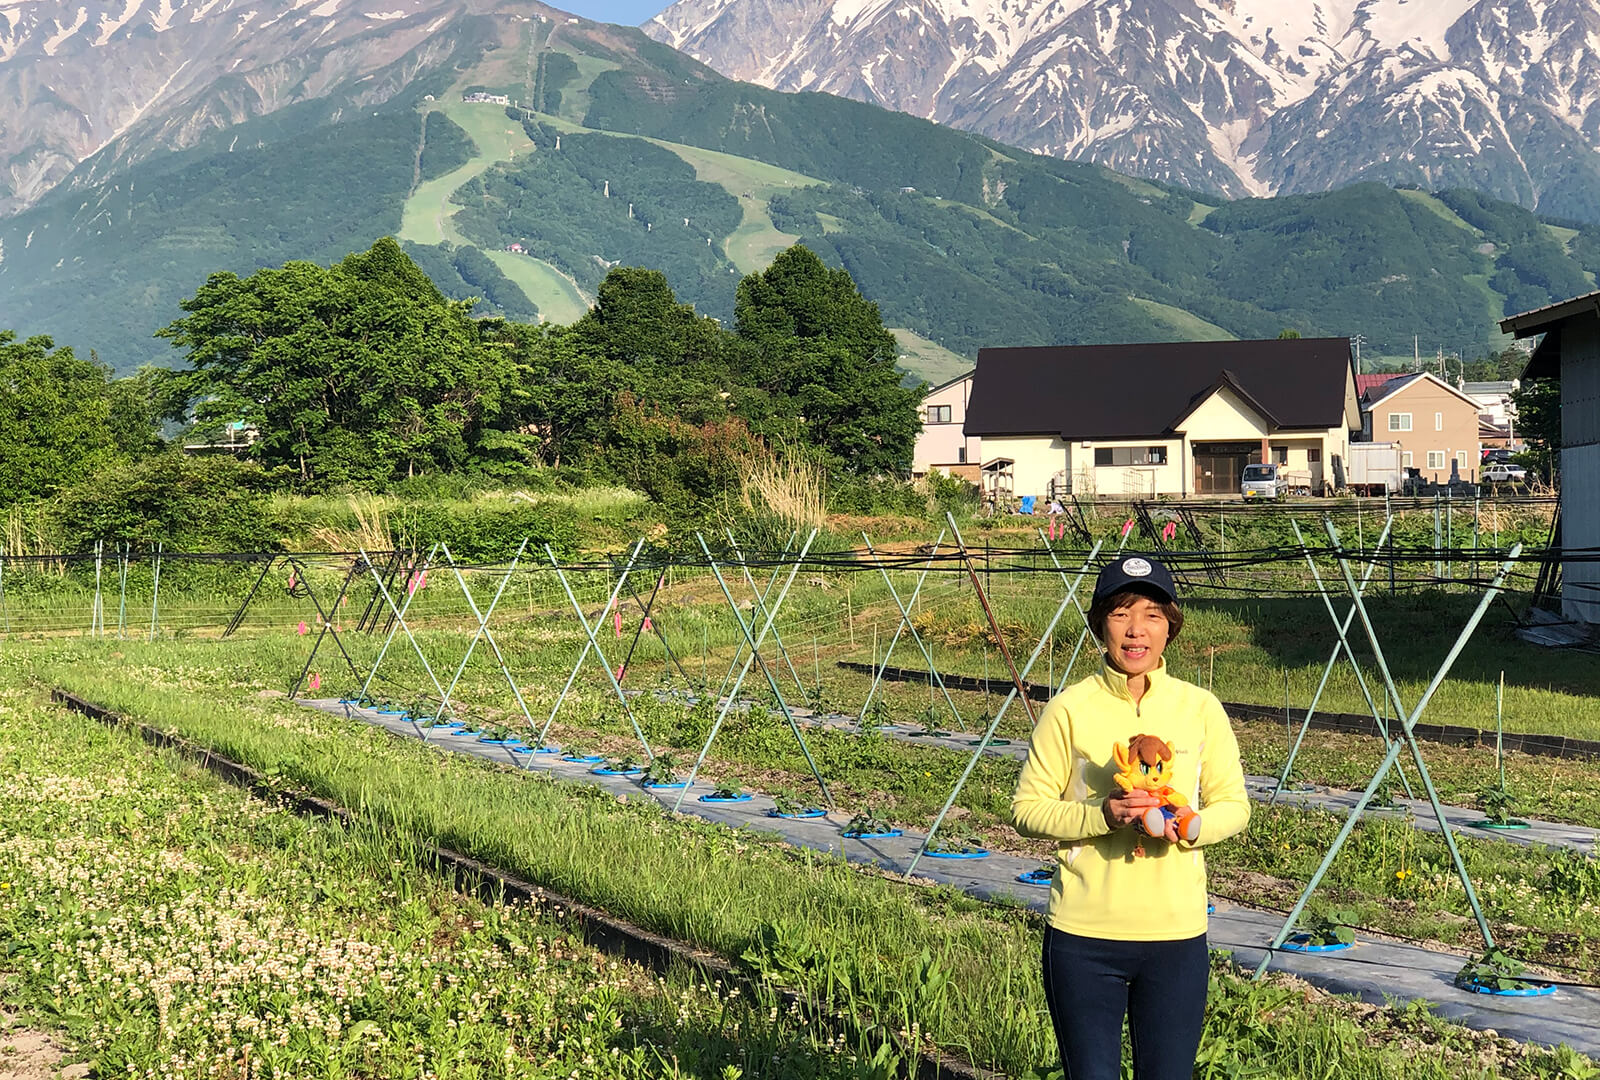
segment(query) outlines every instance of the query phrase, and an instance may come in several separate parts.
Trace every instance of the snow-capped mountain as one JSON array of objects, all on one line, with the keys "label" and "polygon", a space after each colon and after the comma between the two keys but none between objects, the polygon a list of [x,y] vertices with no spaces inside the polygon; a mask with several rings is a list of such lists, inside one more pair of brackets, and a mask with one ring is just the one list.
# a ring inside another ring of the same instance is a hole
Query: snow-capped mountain
[{"label": "snow-capped mountain", "polygon": [[345,108],[382,103],[420,74],[439,66],[483,29],[466,17],[513,6],[525,18],[556,16],[552,8],[521,0],[335,0],[0,0],[0,216],[33,203],[86,159],[111,146],[104,169],[164,150],[185,148],[212,131],[298,103],[324,100]]},{"label": "snow-capped mountain", "polygon": [[1236,197],[1319,190],[1360,179],[1477,188],[1555,213],[1600,218],[1600,0],[681,0],[644,26],[646,32],[734,77],[786,90],[819,90],[861,99],[979,132],[1037,152],[1097,161],[1116,169]]}]

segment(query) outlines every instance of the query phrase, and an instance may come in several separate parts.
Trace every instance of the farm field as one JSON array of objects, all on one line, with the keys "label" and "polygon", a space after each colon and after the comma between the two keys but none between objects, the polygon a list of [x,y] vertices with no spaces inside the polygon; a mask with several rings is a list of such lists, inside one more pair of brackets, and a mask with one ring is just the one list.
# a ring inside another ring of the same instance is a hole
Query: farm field
[{"label": "farm field", "polygon": [[[1037,916],[934,887],[906,888],[757,834],[662,817],[651,799],[615,818],[613,797],[478,762],[443,761],[429,748],[284,700],[290,690],[322,697],[356,695],[379,656],[371,697],[424,714],[450,684],[451,711],[477,733],[511,732],[619,762],[652,758],[658,771],[682,775],[700,753],[717,715],[712,706],[743,665],[739,622],[772,603],[783,649],[770,636],[738,691],[745,704],[721,725],[698,774],[708,782],[814,803],[821,793],[778,704],[864,718],[866,731],[809,727],[806,746],[840,810],[926,832],[967,762],[964,752],[876,732],[884,724],[979,733],[998,711],[1003,694],[870,677],[880,662],[1007,684],[1004,661],[961,562],[928,560],[925,519],[862,519],[863,529],[909,537],[882,542],[885,577],[841,517],[819,556],[797,569],[771,545],[741,562],[729,541],[714,548],[715,566],[681,560],[622,575],[614,537],[644,506],[618,490],[541,496],[584,516],[595,549],[566,540],[559,573],[535,546],[513,567],[502,559],[454,560],[436,548],[425,575],[375,553],[371,569],[351,556],[309,553],[272,564],[172,554],[163,562],[158,606],[151,560],[103,565],[100,631],[91,637],[93,566],[80,557],[12,562],[0,591],[0,686],[62,687],[253,765],[286,786],[350,805],[378,831],[443,844],[670,936],[792,979],[836,1010],[871,1016],[870,1030],[912,1031],[907,1007],[941,987],[936,1018],[918,1022],[917,1039],[1020,1075],[1049,1059],[1040,1013],[996,1015],[994,1003],[1029,993]],[[1226,576],[1189,563],[1185,629],[1168,654],[1171,671],[1236,700],[1304,714],[1336,638],[1319,592],[1284,538],[1288,515],[1251,508],[1201,527]],[[1484,581],[1513,538],[1537,544],[1549,524],[1533,511],[1497,509],[1478,518],[1480,546],[1431,549],[1432,511],[1400,520],[1395,560],[1375,574],[1367,606],[1403,702],[1415,701],[1476,604]],[[1506,730],[1600,735],[1600,662],[1593,655],[1528,646],[1510,635],[1537,564],[1522,562],[1421,719],[1492,730],[1502,672]],[[1307,913],[1465,954],[1481,943],[1442,840],[1398,816],[1376,816],[1358,825]],[[1498,943],[1548,976],[1583,982],[1600,980],[1600,863],[1473,835],[1460,845]],[[1044,547],[1028,550],[1027,521],[967,524],[985,548],[973,565],[1014,659],[1039,686],[1085,677],[1097,662]],[[1342,821],[1322,810],[1259,807],[1247,836],[1207,855],[1217,896],[1282,913],[1295,900]],[[978,761],[941,835],[1041,861],[1049,847],[1019,837],[1006,824],[1017,759],[989,754]],[[1510,754],[1504,768],[1515,814],[1588,825],[1600,807],[1574,761]],[[1296,764],[1297,779],[1360,788],[1379,756],[1379,740],[1312,730]],[[1488,810],[1498,776],[1493,748],[1423,746],[1444,800]],[[1293,727],[1258,719],[1235,721],[1248,772],[1273,775],[1282,767]],[[1366,712],[1354,674],[1337,665],[1318,711]],[[625,714],[596,657],[573,669],[588,641],[575,606],[632,694]],[[378,504],[352,509],[351,541],[376,546],[391,534]],[[1028,714],[1014,705],[997,724],[1014,748],[1029,735]],[[1381,681],[1363,634],[1352,642],[1369,687]],[[1346,513],[1338,523],[1365,550],[1376,529]],[[1413,1075],[1377,1056],[1354,1075]],[[1088,522],[1121,543],[1110,506]],[[1058,543],[1051,552],[1070,571],[1087,555]],[[927,953],[942,977],[898,962]],[[406,615],[392,624],[375,577]],[[1225,993],[1260,993],[1221,971]],[[473,643],[478,609],[495,640]],[[1331,583],[1339,566],[1323,552],[1318,571]],[[1315,1056],[1287,1076],[1325,1072]],[[899,625],[905,604],[915,640]]]},{"label": "farm field", "polygon": [[[402,916],[422,920],[431,948],[405,958],[419,970],[468,971],[439,1004],[361,1000],[337,1030],[340,1076],[380,1075],[383,1052],[400,1049],[394,1033],[421,1007],[447,1021],[449,1003],[487,997],[428,1072],[438,1076],[539,1075],[522,1057],[589,1076],[657,1075],[671,1062],[685,1075],[734,1075],[741,1059],[766,1076],[773,1054],[785,1057],[783,1075],[905,1076],[906,1035],[1019,1075],[1044,1074],[1050,1054],[1034,967],[1036,916],[971,901],[945,889],[913,889],[745,833],[664,816],[657,809],[399,742],[371,728],[262,696],[238,666],[215,677],[241,684],[211,705],[205,675],[186,663],[159,677],[149,666],[126,664],[125,693],[141,715],[271,771],[288,790],[315,790],[354,807],[373,830],[358,836],[304,823],[227,790],[116,734],[49,707],[8,662],[0,743],[14,771],[34,782],[7,807],[8,835],[65,855],[56,872],[70,875],[90,857],[117,877],[102,848],[158,868],[132,897],[108,888],[98,902],[149,910],[152,899],[196,916],[184,924],[190,953],[208,949],[225,904],[244,921],[287,907],[307,937],[349,926],[357,909],[368,956],[383,957],[384,928]],[[1384,1077],[1553,1076],[1586,1063],[1567,1052],[1530,1050],[1438,1021],[1424,1009],[1384,1009],[1330,998],[1288,978],[1251,984],[1218,965],[1202,1058],[1210,1076],[1263,1068],[1259,1075]],[[769,1016],[683,982],[666,986],[599,960],[529,912],[485,909],[450,895],[406,867],[406,836],[442,842],[657,930],[737,958],[756,975],[796,985],[838,1012],[869,1018],[865,1045],[845,1048],[786,1019],[755,1030]],[[37,879],[7,866],[13,900],[0,906],[13,926],[27,916],[36,935],[62,934],[59,908],[32,903]],[[21,997],[45,1019],[59,975],[2,960],[8,1004]],[[520,1030],[510,1057],[503,1050],[530,1003],[498,1012],[499,995],[542,992],[559,1018],[539,1031]],[[160,1028],[160,1009],[129,1007],[118,1030],[120,1053],[137,1055]],[[292,1035],[285,1053],[309,1054],[327,1042],[325,1008],[320,1032]],[[239,1016],[270,1009],[244,982],[236,997]],[[562,999],[560,977],[579,971],[589,980]],[[294,1075],[335,1075],[309,1057]],[[71,922],[72,933],[105,934],[87,920]],[[61,814],[62,789],[75,793],[70,814]],[[165,934],[149,941],[152,950],[174,947]],[[80,994],[95,994],[93,980],[79,976]],[[525,958],[512,942],[536,943]],[[201,873],[180,858],[204,859]]]},{"label": "farm field", "polygon": [[281,805],[245,795],[181,760],[47,704],[36,689],[0,688],[0,757],[7,773],[0,815],[0,929],[8,945],[0,962],[0,1001],[22,1021],[48,1030],[68,1061],[87,1062],[91,1076],[446,1077],[737,1075],[750,1069],[794,1078],[862,1076],[850,1052],[789,1015],[683,970],[664,977],[596,953],[536,906],[484,906],[418,868],[404,837],[301,820]]},{"label": "farm field", "polygon": [[[198,702],[281,694],[283,667],[297,668],[294,645],[281,640],[119,645],[119,670],[104,673],[91,657],[107,646],[72,647],[64,643],[18,654],[32,677],[138,716],[155,717],[139,684],[171,708],[174,720],[194,708],[176,688],[189,686]],[[1518,956],[1600,980],[1600,863],[1581,855],[1554,858],[1544,850],[1463,836],[1459,842],[1495,932]],[[1317,908],[1346,910],[1357,923],[1396,935],[1471,950],[1479,935],[1441,837],[1413,829],[1403,818],[1362,822],[1317,898]],[[879,736],[811,728],[807,744],[840,809],[850,813],[869,811],[898,827],[927,828],[966,764],[966,755]],[[1343,821],[1329,812],[1281,807],[1256,807],[1248,840],[1208,852],[1214,892],[1243,902],[1287,911]],[[700,774],[709,781],[816,802],[820,795],[798,744],[779,715],[760,709],[732,717],[715,740]],[[985,755],[962,793],[948,834],[978,838],[991,849],[1049,858],[1050,845],[1018,836],[1007,823],[1019,762]],[[643,761],[645,754],[614,699],[591,678],[556,713],[548,741],[569,751]],[[1600,800],[1567,781],[1571,763],[1512,755],[1507,786],[1520,796],[1518,813],[1589,823]],[[681,776],[696,759],[716,713],[642,695],[631,706],[653,753]],[[1424,747],[1444,799],[1474,806],[1495,767],[1492,753]],[[1379,741],[1338,735],[1331,745],[1316,731],[1307,740],[1314,748],[1298,775],[1320,778],[1330,757],[1341,760],[1341,776],[1364,785],[1360,762],[1378,763]],[[1254,723],[1239,728],[1247,769],[1273,772],[1283,761],[1284,733],[1273,724]],[[523,696],[541,724],[551,710],[565,674],[551,670],[547,680],[522,686]],[[505,714],[471,721],[482,730],[527,731],[524,719]],[[483,670],[457,688],[462,703],[490,694]],[[179,722],[179,730],[212,746],[212,729]],[[507,658],[525,654],[508,634],[496,637]],[[418,635],[424,652],[442,653],[438,635]],[[481,715],[463,703],[467,717]]]}]

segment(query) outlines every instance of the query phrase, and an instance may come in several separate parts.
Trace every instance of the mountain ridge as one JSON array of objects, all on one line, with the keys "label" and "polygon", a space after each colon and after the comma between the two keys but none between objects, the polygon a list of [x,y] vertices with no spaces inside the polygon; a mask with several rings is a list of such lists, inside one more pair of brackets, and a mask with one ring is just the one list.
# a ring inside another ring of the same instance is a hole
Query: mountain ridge
[{"label": "mountain ridge", "polygon": [[850,273],[890,324],[969,358],[981,345],[1166,340],[1218,333],[1261,338],[1288,328],[1324,336],[1365,334],[1373,351],[1410,355],[1413,340],[1483,350],[1500,346],[1493,319],[1591,286],[1600,263],[1600,228],[1553,229],[1526,210],[1461,191],[1396,191],[1374,184],[1320,194],[1229,202],[1082,163],[1032,155],[991,139],[824,93],[783,93],[729,80],[640,32],[514,7],[461,15],[367,81],[394,80],[385,100],[356,107],[347,81],[279,96],[290,103],[228,126],[200,126],[186,147],[137,146],[143,127],[130,129],[32,206],[0,220],[0,309],[22,334],[47,332],[124,370],[171,356],[149,335],[179,315],[178,303],[218,270],[240,273],[301,258],[327,263],[395,234],[449,296],[484,298],[483,314],[575,316],[613,266],[661,268],[682,299],[726,318],[738,280],[797,239]]},{"label": "mountain ridge", "polygon": [[1559,216],[1600,221],[1600,71],[1590,60],[1600,49],[1600,0],[1317,0],[1301,5],[1265,0],[867,0],[681,0],[644,25],[645,31],[732,77],[788,91],[820,90],[923,116],[1037,152],[1080,160],[1230,198],[1315,192],[1363,180],[1428,187],[1470,187]]}]

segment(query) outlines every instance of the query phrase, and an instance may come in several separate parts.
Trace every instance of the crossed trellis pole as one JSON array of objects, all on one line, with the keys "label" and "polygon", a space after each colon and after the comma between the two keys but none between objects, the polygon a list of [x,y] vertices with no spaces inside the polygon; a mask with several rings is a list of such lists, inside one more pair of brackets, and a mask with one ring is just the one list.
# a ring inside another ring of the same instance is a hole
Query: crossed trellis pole
[{"label": "crossed trellis pole", "polygon": [[945,535],[942,529],[929,552],[929,560],[919,577],[908,601],[903,602],[868,535],[862,532],[863,540],[900,615],[898,624],[881,663],[877,668],[857,718],[858,725],[864,722],[868,711],[902,633],[908,631],[924,657],[931,680],[937,685],[958,727],[965,733],[966,726],[934,661],[931,652],[912,620],[910,610],[915,604]]},{"label": "crossed trellis pole", "polygon": [[562,691],[555,701],[549,717],[537,736],[536,747],[543,747],[550,727],[592,650],[596,661],[605,672],[608,681],[643,750],[647,762],[653,761],[655,756],[621,685],[618,671],[613,669],[599,642],[596,631],[608,611],[615,605],[644,546],[644,540],[640,539],[633,548],[627,561],[618,574],[605,606],[591,624],[582,607],[550,545],[544,544],[546,556],[567,597],[574,614],[583,628],[586,640]]},{"label": "crossed trellis pole", "polygon": [[907,868],[904,877],[909,880],[919,861],[927,852],[950,810],[988,747],[1010,705],[1020,697],[1029,715],[1031,729],[1036,719],[1025,688],[1027,676],[1048,646],[1057,625],[1070,606],[1077,605],[1076,591],[1098,554],[1103,543],[1096,542],[1041,635],[1028,660],[1019,673],[1016,668],[998,623],[994,616],[953,517],[947,514],[947,521],[966,563],[970,579],[997,640],[998,646],[1013,676],[1013,685],[983,734],[944,804]]},{"label": "crossed trellis pole", "polygon": [[[1360,664],[1355,657],[1348,639],[1350,625],[1356,614],[1356,607],[1352,604],[1342,621],[1337,617],[1325,583],[1301,532],[1298,521],[1291,520],[1291,524],[1325,607],[1335,626],[1337,637],[1298,733],[1291,747],[1280,776],[1268,800],[1268,805],[1274,805],[1287,785],[1297,756],[1323,692],[1341,654],[1347,659],[1387,750],[1392,741],[1386,719],[1388,698],[1382,714],[1374,701]],[[1375,560],[1370,562],[1359,583],[1358,592],[1363,593],[1379,563]],[[1373,550],[1381,549],[1393,526],[1392,514],[1386,522]],[[1397,761],[1396,769],[1407,796],[1415,796],[1403,769]]]},{"label": "crossed trellis pole", "polygon": [[[770,606],[759,600],[752,608],[750,621],[746,622],[723,576],[721,569],[699,532],[696,538],[733,614],[749,652],[726,697],[722,699],[717,717],[674,805],[675,810],[680,808],[725,719],[738,700],[739,691],[752,666],[759,665],[768,685],[804,756],[828,808],[834,806],[831,793],[816,764],[808,744],[767,664],[761,661],[760,648],[772,629],[778,613],[818,532],[813,528],[790,567],[787,577],[775,601]],[[752,634],[752,628],[765,611],[760,633]],[[768,587],[768,593],[782,572],[780,565]],[[753,578],[749,584],[754,592]]]},{"label": "crossed trellis pole", "polygon": [[[1341,657],[1351,665],[1386,747],[1386,753],[1257,968],[1264,972],[1272,954],[1286,941],[1385,776],[1393,769],[1407,782],[1399,757],[1407,749],[1487,947],[1493,945],[1492,933],[1415,735],[1415,727],[1516,564],[1522,545],[1513,546],[1414,707],[1406,710],[1363,598],[1376,561],[1358,579],[1331,519],[1324,523],[1331,549],[1351,602],[1341,620],[1314,556],[1296,522],[1293,528],[1337,637],[1278,786],[1281,790],[1331,673]],[[676,803],[680,807],[753,668],[759,668],[830,809],[833,797],[762,649],[770,643],[788,661],[774,624],[815,539],[814,529],[797,551],[792,538],[765,588],[759,588],[739,547],[730,543],[753,599],[747,621],[730,588],[722,566],[701,535],[696,538],[739,628],[741,641],[718,696],[719,711]],[[487,644],[531,731],[535,722],[490,624],[512,579],[521,570],[528,543],[524,540],[486,605],[480,606],[447,545],[435,545],[420,562],[421,572],[438,563],[447,567],[465,597],[477,625],[447,685],[441,683],[407,616],[420,588],[412,587],[398,600],[365,550],[346,574],[333,606],[335,611],[363,570],[372,577],[376,596],[389,614],[389,630],[361,686],[365,697],[397,637],[404,635],[437,693],[440,717],[449,714],[466,668],[480,643]],[[1069,608],[1075,609],[1084,626],[1062,679],[1064,685],[1088,637],[1087,617],[1077,593],[1104,545],[1096,542],[1073,576],[1041,533],[1053,566],[1066,587],[1064,595],[1020,672],[1014,663],[953,516],[948,525],[1012,676],[1013,686],[983,734],[905,873],[908,878],[925,855],[1012,704],[1020,697],[1032,717],[1025,683]],[[591,622],[552,548],[544,544],[544,554],[584,632],[585,641],[535,745],[541,746],[564,700],[593,653],[648,759],[655,758],[616,671],[606,655],[597,631],[626,588],[647,621],[661,584],[659,577],[647,603],[628,584],[644,543],[641,539],[618,569],[605,606]],[[862,537],[901,617],[890,651],[906,632],[921,650],[953,714],[960,715],[909,613],[932,566],[924,567],[908,603],[895,586],[869,537]],[[290,693],[298,692],[324,640],[332,640],[354,672],[359,672],[304,565],[291,557],[288,561],[322,620],[318,637]],[[1350,641],[1350,626],[1358,620],[1381,676],[1385,715],[1390,702],[1396,706],[1399,734],[1392,734],[1364,677]],[[881,680],[890,656],[887,652],[868,692],[869,703]],[[1380,549],[1392,526],[1392,518],[1378,541]],[[659,627],[650,626],[670,651]],[[797,685],[804,686],[789,663]]]},{"label": "crossed trellis pole", "polygon": [[1330,518],[1323,523],[1348,591],[1391,700],[1396,703],[1402,737],[1389,743],[1387,752],[1353,807],[1343,826],[1263,956],[1255,975],[1260,978],[1271,958],[1292,933],[1305,908],[1385,776],[1398,762],[1401,750],[1407,747],[1487,948],[1492,948],[1495,940],[1414,733],[1415,726],[1515,566],[1523,545],[1513,546],[1419,700],[1408,714],[1400,704],[1402,700],[1351,567],[1348,555]]}]

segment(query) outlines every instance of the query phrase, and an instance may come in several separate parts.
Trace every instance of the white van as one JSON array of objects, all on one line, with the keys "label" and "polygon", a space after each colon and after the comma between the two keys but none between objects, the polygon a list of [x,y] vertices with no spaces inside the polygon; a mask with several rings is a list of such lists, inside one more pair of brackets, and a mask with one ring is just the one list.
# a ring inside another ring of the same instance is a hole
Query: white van
[{"label": "white van", "polygon": [[1290,493],[1311,494],[1310,474],[1290,472],[1284,466],[1273,463],[1257,463],[1248,465],[1244,468],[1241,479],[1241,495],[1247,500],[1254,498],[1278,499]]}]

